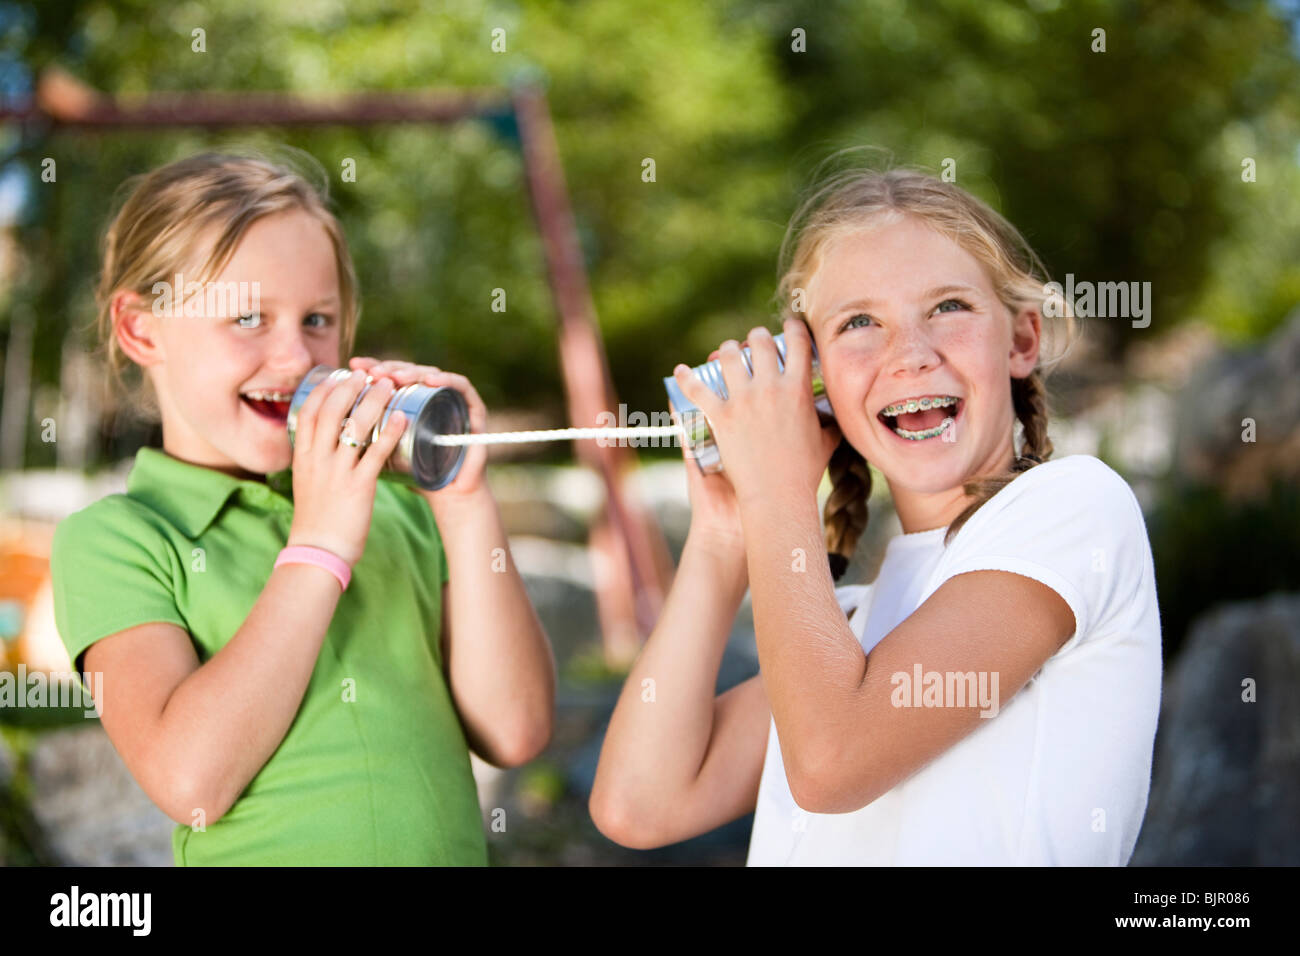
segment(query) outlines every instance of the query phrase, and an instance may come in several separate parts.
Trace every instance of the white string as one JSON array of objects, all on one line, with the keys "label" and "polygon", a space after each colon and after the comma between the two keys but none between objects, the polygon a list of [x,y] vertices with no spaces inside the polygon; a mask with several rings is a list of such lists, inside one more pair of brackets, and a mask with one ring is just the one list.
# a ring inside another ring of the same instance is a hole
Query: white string
[{"label": "white string", "polygon": [[432,437],[433,444],[448,446],[526,443],[597,438],[612,439],[643,437],[684,437],[684,430],[677,424],[655,426],[572,428],[475,434],[439,434]]}]

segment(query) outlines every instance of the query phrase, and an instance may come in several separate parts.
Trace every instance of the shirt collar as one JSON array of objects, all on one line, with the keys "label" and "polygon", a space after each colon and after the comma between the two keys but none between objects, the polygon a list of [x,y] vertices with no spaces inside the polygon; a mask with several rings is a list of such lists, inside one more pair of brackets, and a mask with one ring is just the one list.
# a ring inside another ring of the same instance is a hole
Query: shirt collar
[{"label": "shirt collar", "polygon": [[216,470],[177,459],[160,449],[145,446],[138,449],[134,464],[127,478],[127,493],[160,513],[190,538],[196,538],[209,527],[233,493],[244,489],[255,500],[262,499],[270,503],[279,498],[292,506],[292,469],[267,474],[267,483],[238,478]]}]

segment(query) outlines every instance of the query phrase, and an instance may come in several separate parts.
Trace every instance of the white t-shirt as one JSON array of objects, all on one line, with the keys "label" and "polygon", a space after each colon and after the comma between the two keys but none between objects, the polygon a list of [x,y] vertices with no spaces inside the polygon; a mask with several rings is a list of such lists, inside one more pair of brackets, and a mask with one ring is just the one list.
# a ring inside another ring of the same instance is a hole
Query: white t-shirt
[{"label": "white t-shirt", "polygon": [[786,780],[775,722],[771,725],[748,856],[749,865],[1121,865],[1130,859],[1146,808],[1161,687],[1161,636],[1151,553],[1142,512],[1126,481],[1096,457],[1076,455],[1034,466],[988,500],[944,548],[944,528],[891,538],[880,572],[873,584],[838,588],[837,598],[866,654],[950,577],[975,570],[1004,570],[1036,579],[1059,593],[1075,614],[1076,631],[1015,696],[967,736],[866,807],[843,814],[809,813],[796,806]]}]

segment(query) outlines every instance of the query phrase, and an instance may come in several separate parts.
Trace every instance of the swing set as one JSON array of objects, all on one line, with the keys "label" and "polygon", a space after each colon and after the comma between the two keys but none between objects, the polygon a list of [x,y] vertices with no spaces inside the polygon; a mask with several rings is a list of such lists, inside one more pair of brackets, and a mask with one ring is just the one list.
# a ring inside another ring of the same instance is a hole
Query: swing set
[{"label": "swing set", "polygon": [[[322,100],[277,93],[201,93],[155,94],[121,100],[90,88],[57,68],[44,70],[29,103],[0,111],[0,123],[20,124],[37,137],[65,129],[86,133],[193,128],[368,126],[382,124],[448,125],[473,120],[485,121],[519,146],[533,214],[542,242],[550,289],[556,306],[558,346],[569,420],[576,429],[607,420],[618,402],[592,300],[549,108],[544,93],[535,86],[359,94]],[[659,615],[672,573],[672,561],[661,532],[652,515],[625,490],[625,480],[635,464],[635,454],[622,442],[575,440],[577,459],[601,476],[605,492],[604,509],[590,527],[589,543],[606,663],[616,666],[630,662]]]}]

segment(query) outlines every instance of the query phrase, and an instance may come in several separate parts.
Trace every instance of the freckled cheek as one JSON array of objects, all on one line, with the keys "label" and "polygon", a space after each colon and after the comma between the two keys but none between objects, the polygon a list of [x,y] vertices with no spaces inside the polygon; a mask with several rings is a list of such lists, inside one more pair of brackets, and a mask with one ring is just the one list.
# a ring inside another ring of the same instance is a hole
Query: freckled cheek
[{"label": "freckled cheek", "polygon": [[984,324],[977,321],[951,321],[941,327],[937,327],[934,342],[936,348],[945,352],[965,354],[993,348],[993,339],[989,330]]},{"label": "freckled cheek", "polygon": [[1007,377],[1009,368],[1009,343],[1004,343],[990,335],[973,332],[955,333],[944,347],[945,358],[959,376],[973,384],[983,384],[987,387]]},{"label": "freckled cheek", "polygon": [[[828,398],[839,416],[847,417],[849,409],[861,410],[880,368],[879,358],[870,350],[862,348],[849,349],[839,349],[825,357],[822,363],[822,372]],[[841,426],[847,423],[841,420]]]}]

